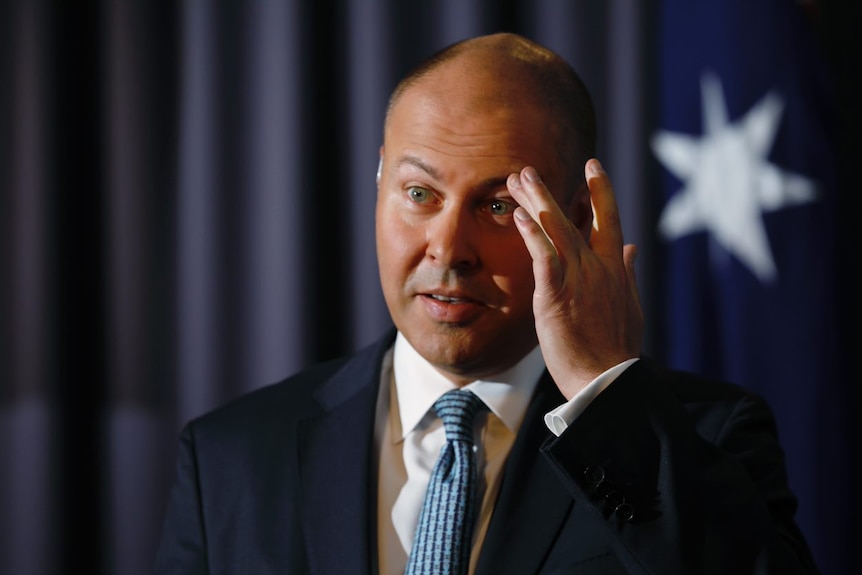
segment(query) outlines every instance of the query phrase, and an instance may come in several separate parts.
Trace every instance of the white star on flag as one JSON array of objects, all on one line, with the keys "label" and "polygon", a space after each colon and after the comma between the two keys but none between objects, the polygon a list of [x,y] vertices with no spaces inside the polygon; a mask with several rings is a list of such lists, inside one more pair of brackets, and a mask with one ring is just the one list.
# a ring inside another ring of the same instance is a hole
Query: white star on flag
[{"label": "white star on flag", "polygon": [[816,196],[815,184],[805,177],[784,171],[768,161],[767,157],[774,141],[784,104],[778,94],[768,93],[734,124],[729,121],[721,85],[717,77],[707,73],[702,78],[704,133],[701,137],[663,131],[657,132],[652,141],[653,151],[665,167],[684,182],[684,187],[669,200],[660,218],[659,231],[668,241],[699,231],[709,232],[717,243],[734,256],[764,283],[776,281],[777,271],[762,218],[762,213],[813,201]]}]

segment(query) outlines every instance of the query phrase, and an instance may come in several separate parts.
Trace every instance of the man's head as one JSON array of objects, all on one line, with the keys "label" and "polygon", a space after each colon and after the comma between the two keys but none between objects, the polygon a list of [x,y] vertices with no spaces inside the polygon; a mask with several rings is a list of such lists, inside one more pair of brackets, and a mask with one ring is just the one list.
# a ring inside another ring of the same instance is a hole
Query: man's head
[{"label": "man's head", "polygon": [[377,218],[377,250],[384,296],[395,324],[421,354],[447,376],[460,383],[487,376],[512,366],[537,344],[532,309],[533,280],[531,259],[512,219],[515,205],[506,187],[506,177],[528,165],[536,168],[561,206],[584,234],[589,233],[591,214],[583,173],[584,162],[594,154],[595,121],[590,97],[577,75],[562,58],[529,40],[510,34],[497,34],[464,41],[438,53],[403,80],[394,91],[387,111],[378,185]]}]

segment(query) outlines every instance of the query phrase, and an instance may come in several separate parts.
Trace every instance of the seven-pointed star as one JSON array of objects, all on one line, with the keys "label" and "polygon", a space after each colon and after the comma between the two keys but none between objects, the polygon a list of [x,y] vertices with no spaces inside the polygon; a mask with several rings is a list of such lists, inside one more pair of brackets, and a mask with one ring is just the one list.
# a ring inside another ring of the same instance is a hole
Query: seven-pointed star
[{"label": "seven-pointed star", "polygon": [[807,178],[784,171],[768,161],[767,156],[774,140],[783,106],[782,100],[776,94],[767,94],[741,118],[735,123],[730,123],[719,79],[706,73],[702,79],[704,126],[702,138],[662,131],[657,133],[652,140],[653,151],[666,168],[686,183],[684,187],[669,200],[660,218],[659,231],[669,241],[697,231],[709,231],[717,243],[732,254],[763,282],[776,280],[777,273],[761,213],[813,201],[816,195],[814,183]]}]

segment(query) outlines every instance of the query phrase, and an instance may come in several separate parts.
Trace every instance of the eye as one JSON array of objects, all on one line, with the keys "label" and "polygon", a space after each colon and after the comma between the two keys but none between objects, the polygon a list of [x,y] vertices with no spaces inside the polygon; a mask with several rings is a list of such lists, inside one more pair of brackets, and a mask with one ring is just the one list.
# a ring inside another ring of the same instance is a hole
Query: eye
[{"label": "eye", "polygon": [[409,197],[413,202],[420,203],[425,203],[431,199],[431,194],[429,190],[420,187],[412,186],[407,191]]},{"label": "eye", "polygon": [[493,216],[505,216],[511,214],[517,206],[517,205],[512,202],[503,199],[495,198],[488,203],[488,209]]}]

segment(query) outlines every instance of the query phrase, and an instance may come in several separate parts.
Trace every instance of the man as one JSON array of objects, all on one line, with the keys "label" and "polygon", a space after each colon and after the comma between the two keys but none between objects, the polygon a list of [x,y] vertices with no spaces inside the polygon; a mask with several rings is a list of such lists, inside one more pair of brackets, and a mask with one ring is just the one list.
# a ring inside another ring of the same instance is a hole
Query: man
[{"label": "man", "polygon": [[431,404],[448,389],[469,388],[488,408],[475,424],[479,506],[471,534],[468,572],[480,574],[583,573],[816,573],[809,551],[794,521],[796,501],[788,486],[772,416],[762,400],[736,387],[664,370],[640,355],[642,318],[634,274],[635,246],[624,245],[611,184],[594,154],[595,122],[589,96],[575,73],[559,56],[517,35],[497,34],[461,42],[426,62],[395,89],[388,109],[378,171],[377,246],[382,289],[396,329],[356,355],[314,367],[191,422],[183,431],[177,481],[170,503],[157,564],[157,573],[382,573],[405,572],[432,466],[445,437]]}]

